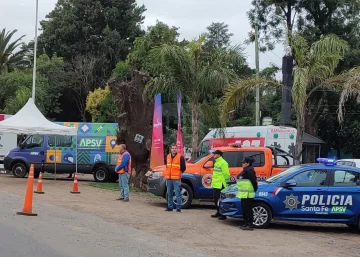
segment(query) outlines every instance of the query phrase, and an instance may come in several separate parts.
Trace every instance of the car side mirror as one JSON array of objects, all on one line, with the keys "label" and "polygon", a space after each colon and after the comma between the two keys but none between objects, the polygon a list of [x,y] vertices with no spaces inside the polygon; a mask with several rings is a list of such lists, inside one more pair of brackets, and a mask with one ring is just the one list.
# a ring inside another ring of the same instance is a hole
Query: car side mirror
[{"label": "car side mirror", "polygon": [[214,165],[213,161],[208,161],[204,164],[204,168],[213,168],[214,166]]},{"label": "car side mirror", "polygon": [[283,186],[286,187],[295,187],[297,184],[297,182],[293,179],[286,181]]}]

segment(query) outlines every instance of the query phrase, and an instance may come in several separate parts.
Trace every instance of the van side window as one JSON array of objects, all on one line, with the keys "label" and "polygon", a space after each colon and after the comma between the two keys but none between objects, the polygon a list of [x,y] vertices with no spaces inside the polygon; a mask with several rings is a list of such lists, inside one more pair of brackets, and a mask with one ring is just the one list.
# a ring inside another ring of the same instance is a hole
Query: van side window
[{"label": "van side window", "polygon": [[32,135],[34,136],[30,136],[23,144],[24,148],[31,149],[29,148],[41,147],[43,144],[43,136],[41,135]]},{"label": "van side window", "polygon": [[[72,137],[70,136],[63,136],[57,135],[59,136],[52,135],[50,137],[49,135],[48,146],[53,147],[71,147],[72,145]],[[56,139],[56,145],[55,142],[55,137]]]},{"label": "van side window", "polygon": [[239,152],[223,152],[223,156],[222,156],[228,163],[228,167],[230,168],[235,167],[239,167]]},{"label": "van side window", "polygon": [[253,167],[261,167],[265,166],[265,157],[264,152],[256,151],[252,151],[250,152],[243,152],[243,158],[250,157],[251,157],[256,161],[253,163]]}]

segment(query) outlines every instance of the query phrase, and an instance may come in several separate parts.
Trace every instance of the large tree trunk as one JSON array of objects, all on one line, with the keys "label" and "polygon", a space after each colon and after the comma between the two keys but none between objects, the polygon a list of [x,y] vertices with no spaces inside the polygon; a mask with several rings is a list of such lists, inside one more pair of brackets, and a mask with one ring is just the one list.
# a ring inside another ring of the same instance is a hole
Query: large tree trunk
[{"label": "large tree trunk", "polygon": [[195,160],[197,157],[198,140],[199,120],[198,114],[199,110],[199,97],[196,91],[195,93],[194,91],[193,96],[192,116],[192,159],[193,160]]},{"label": "large tree trunk", "polygon": [[[318,130],[319,120],[324,109],[324,104],[325,96],[323,92],[315,91],[310,95],[306,105],[307,105],[305,117],[305,132],[315,137],[319,136],[318,135]],[[307,153],[306,162],[309,163],[314,163],[316,158],[314,158],[318,155],[317,151],[317,147],[314,145],[312,145],[307,147]]]},{"label": "large tree trunk", "polygon": [[[153,102],[147,101],[143,101],[142,95],[149,77],[139,72],[140,71],[132,70],[131,82],[123,78],[112,79],[108,81],[109,86],[111,87],[115,102],[120,114],[117,118],[117,121],[119,125],[119,131],[117,137],[117,144],[126,144],[128,150],[132,158],[132,168],[131,185],[137,188],[146,190],[147,178],[145,175],[149,168],[149,161],[151,145],[153,109]],[[141,144],[134,141],[136,134],[142,135],[144,138]]]},{"label": "large tree trunk", "polygon": [[294,161],[295,165],[300,165],[301,163],[301,157],[303,149],[303,139],[305,127],[304,110],[304,109],[297,113],[297,132],[295,150],[294,157]]}]

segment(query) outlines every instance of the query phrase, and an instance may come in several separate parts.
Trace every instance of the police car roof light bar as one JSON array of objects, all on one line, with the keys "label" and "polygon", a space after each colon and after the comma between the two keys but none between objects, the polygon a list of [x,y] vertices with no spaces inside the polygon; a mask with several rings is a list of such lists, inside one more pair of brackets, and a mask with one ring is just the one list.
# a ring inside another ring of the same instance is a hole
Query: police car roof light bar
[{"label": "police car roof light bar", "polygon": [[336,165],[336,161],[335,159],[323,158],[317,158],[317,160],[316,158],[317,162],[322,163],[328,166],[331,166]]}]

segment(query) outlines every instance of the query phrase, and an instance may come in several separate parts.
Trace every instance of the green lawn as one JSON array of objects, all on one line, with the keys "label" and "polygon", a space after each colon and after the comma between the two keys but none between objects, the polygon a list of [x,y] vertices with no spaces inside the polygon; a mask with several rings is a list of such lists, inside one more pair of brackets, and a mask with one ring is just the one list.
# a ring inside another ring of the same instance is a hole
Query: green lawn
[{"label": "green lawn", "polygon": [[[87,185],[94,187],[100,188],[102,189],[114,191],[118,191],[120,190],[119,185],[118,183],[103,183],[95,182],[91,182]],[[134,188],[130,188],[130,192],[136,192],[138,191]]]}]

